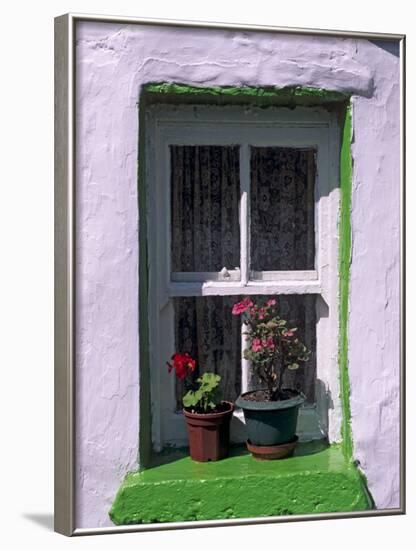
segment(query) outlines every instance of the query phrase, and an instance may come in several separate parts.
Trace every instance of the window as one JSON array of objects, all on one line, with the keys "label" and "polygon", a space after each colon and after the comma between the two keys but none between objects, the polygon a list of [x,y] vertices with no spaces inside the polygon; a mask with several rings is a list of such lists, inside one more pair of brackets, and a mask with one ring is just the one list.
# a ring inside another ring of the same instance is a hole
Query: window
[{"label": "window", "polygon": [[[338,400],[337,362],[338,292],[337,261],[338,169],[338,137],[336,115],[319,108],[276,108],[152,105],[147,114],[147,185],[148,201],[150,358],[152,395],[152,437],[155,451],[166,445],[186,445],[185,425],[180,412],[181,388],[173,376],[169,376],[165,364],[175,350],[189,352],[196,357],[201,371],[209,370],[221,373],[224,396],[232,400],[251,387],[248,365],[242,356],[244,341],[240,319],[231,315],[231,306],[242,296],[277,296],[283,316],[298,326],[301,335],[312,352],[309,364],[295,373],[290,381],[307,393],[307,403],[301,411],[298,431],[304,439],[324,437],[338,438],[341,415]],[[236,410],[231,436],[234,441],[244,440],[243,416]]]}]

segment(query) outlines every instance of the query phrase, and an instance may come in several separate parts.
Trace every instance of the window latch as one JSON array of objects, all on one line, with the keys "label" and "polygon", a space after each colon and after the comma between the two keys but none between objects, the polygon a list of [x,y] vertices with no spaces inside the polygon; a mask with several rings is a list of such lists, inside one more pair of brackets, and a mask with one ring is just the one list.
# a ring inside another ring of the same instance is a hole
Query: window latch
[{"label": "window latch", "polygon": [[221,271],[220,270],[220,274],[223,278],[227,278],[226,279],[230,277],[230,274],[226,267],[223,267]]}]

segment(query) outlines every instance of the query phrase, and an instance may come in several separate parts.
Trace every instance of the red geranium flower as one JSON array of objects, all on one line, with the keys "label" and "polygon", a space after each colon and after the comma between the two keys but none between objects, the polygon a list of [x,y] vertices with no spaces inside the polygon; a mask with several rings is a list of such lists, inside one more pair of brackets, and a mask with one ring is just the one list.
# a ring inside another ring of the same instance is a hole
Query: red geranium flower
[{"label": "red geranium flower", "polygon": [[187,353],[176,353],[171,357],[173,364],[166,362],[170,373],[174,368],[177,378],[182,380],[186,378],[188,374],[194,371],[196,366],[196,361]]}]

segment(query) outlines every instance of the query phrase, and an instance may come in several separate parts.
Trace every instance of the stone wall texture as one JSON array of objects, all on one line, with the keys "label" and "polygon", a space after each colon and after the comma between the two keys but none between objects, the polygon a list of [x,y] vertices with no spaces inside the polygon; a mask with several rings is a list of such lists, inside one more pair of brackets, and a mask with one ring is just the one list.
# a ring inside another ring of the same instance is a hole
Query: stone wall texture
[{"label": "stone wall texture", "polygon": [[139,414],[138,227],[137,179],[139,90],[142,84],[153,82],[178,82],[196,86],[309,86],[351,93],[353,108],[353,140],[352,247],[349,315],[349,366],[354,454],[367,478],[370,490],[378,508],[393,508],[399,505],[399,328],[400,97],[398,52],[388,44],[364,40],[243,31],[83,22],[78,24],[76,37],[77,105],[76,238],[77,277],[76,320],[76,491],[77,527],[90,528],[111,525],[108,513],[115,494],[126,472],[137,467]]}]

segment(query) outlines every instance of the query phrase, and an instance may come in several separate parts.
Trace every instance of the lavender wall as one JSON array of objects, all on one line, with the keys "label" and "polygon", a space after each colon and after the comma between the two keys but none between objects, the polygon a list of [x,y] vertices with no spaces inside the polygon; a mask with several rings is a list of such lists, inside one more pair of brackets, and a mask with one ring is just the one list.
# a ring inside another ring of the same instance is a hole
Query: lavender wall
[{"label": "lavender wall", "polygon": [[80,23],[77,32],[77,289],[77,440],[77,527],[109,526],[108,509],[125,472],[137,466],[139,405],[138,245],[137,172],[138,128],[137,103],[140,86],[146,82],[174,81],[203,86],[228,85],[272,86],[300,85],[352,92],[354,141],[352,147],[354,166],[352,209],[353,252],[351,268],[349,350],[354,455],[360,462],[378,507],[394,507],[399,505],[399,172],[399,58],[391,49],[362,40],[324,38],[213,30],[198,30],[99,23]]}]

